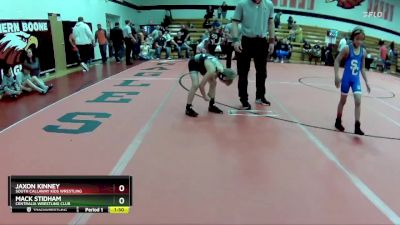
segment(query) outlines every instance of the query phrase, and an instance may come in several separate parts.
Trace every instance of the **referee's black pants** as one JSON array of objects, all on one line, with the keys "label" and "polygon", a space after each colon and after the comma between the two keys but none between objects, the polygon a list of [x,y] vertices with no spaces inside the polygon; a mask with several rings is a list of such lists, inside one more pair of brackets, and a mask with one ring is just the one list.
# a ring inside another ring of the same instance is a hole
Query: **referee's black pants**
[{"label": "referee's black pants", "polygon": [[251,60],[253,57],[256,71],[256,99],[263,98],[265,97],[265,83],[267,76],[266,66],[267,62],[268,50],[268,40],[265,38],[251,38],[243,36],[241,41],[242,47],[242,52],[237,55],[237,69],[239,78],[238,85],[239,97],[242,104],[248,102],[248,94],[247,90],[248,84],[248,74],[250,67]]},{"label": "referee's black pants", "polygon": [[233,47],[232,42],[227,42],[225,46],[226,62],[226,66],[227,68],[231,68],[232,56],[233,51],[234,51]]},{"label": "referee's black pants", "polygon": [[125,53],[126,59],[126,64],[128,65],[132,64],[131,59],[131,55],[133,48],[133,43],[131,38],[124,38],[125,45],[126,49]]}]

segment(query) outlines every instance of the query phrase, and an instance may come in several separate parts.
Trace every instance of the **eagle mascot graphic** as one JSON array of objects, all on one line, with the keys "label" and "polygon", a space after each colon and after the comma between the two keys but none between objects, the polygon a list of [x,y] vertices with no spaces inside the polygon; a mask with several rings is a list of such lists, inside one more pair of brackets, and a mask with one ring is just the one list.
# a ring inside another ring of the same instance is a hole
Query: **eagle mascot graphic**
[{"label": "eagle mascot graphic", "polygon": [[327,3],[332,2],[338,1],[337,6],[345,9],[351,9],[355,7],[360,5],[363,1],[366,1],[364,0],[326,0]]},{"label": "eagle mascot graphic", "polygon": [[24,51],[33,46],[36,48],[38,47],[38,39],[30,34],[23,32],[17,32],[13,33],[7,33],[0,37],[0,62],[10,65],[16,65],[21,63],[21,55],[23,55]]}]

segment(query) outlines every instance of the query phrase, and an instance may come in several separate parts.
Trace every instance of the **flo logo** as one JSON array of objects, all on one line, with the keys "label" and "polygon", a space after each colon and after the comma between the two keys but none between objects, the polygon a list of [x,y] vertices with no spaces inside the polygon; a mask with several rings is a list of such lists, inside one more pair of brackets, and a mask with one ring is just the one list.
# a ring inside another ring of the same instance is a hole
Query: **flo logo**
[{"label": "flo logo", "polygon": [[24,50],[25,50],[32,46],[38,47],[38,39],[30,34],[21,31],[19,32],[11,33],[7,33],[2,36],[0,36],[0,61],[2,61],[9,65],[15,65],[20,63],[20,56],[23,54]]},{"label": "flo logo", "polygon": [[383,12],[363,12],[365,18],[366,17],[372,17],[383,18]]}]

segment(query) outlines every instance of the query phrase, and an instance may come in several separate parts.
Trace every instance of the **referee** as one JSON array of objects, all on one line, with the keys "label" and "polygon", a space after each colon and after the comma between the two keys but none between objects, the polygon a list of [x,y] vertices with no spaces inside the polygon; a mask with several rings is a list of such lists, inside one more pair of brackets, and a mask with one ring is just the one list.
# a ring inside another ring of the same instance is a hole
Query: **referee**
[{"label": "referee", "polygon": [[136,44],[136,40],[133,35],[131,26],[131,22],[130,20],[126,20],[125,23],[126,25],[123,31],[124,40],[126,48],[126,65],[133,65],[133,63],[131,61],[131,54],[133,50],[134,44],[135,42]]},{"label": "referee", "polygon": [[[256,104],[271,105],[269,101],[265,97],[265,83],[267,75],[266,67],[268,52],[273,52],[274,48],[274,13],[274,8],[271,0],[241,0],[237,6],[232,21],[232,38],[234,49],[238,53],[237,64],[237,68],[239,77],[238,86],[240,100],[244,109],[251,110],[251,106],[248,101],[248,95],[247,91],[248,83],[248,72],[249,72],[251,60],[253,57],[256,71]],[[239,37],[238,26],[240,22],[242,26],[242,37],[240,41]],[[267,27],[269,32],[269,37],[267,40]]]}]

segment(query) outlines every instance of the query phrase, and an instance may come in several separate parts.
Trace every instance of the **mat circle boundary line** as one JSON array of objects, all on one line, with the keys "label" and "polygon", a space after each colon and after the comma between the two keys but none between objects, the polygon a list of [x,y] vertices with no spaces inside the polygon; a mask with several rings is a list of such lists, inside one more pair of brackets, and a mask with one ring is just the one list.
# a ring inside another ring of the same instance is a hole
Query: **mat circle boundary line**
[{"label": "mat circle boundary line", "polygon": [[[354,134],[354,133],[346,131],[342,132],[332,128],[330,128],[314,125],[293,121],[295,120],[286,119],[275,117],[270,117],[266,116],[264,117],[269,118],[277,120],[284,122],[301,125],[307,127],[333,132],[340,133],[349,134],[347,135],[355,136],[359,137],[360,136]],[[400,141],[400,137],[389,137],[376,135],[366,134],[362,136],[364,136],[365,137],[375,138],[378,139],[395,140]],[[183,73],[179,79],[179,85],[184,89],[189,92],[189,89],[183,85],[182,81],[184,77],[189,75],[189,73]],[[240,108],[216,101],[215,103],[232,109],[241,110],[241,108]],[[195,96],[201,98],[203,97],[196,93]]]},{"label": "mat circle boundary line", "polygon": [[[312,78],[316,78],[321,79],[319,78],[324,78],[326,77],[312,76],[303,76],[298,79],[298,82],[306,86],[317,89],[322,90],[324,91],[333,93],[337,93],[337,91],[332,90],[316,86],[309,84],[303,81],[306,79]],[[380,99],[384,99],[395,98],[396,96],[394,92],[378,86],[375,87],[379,87],[382,90],[386,91],[391,95],[389,96],[380,96],[374,97],[376,96],[371,96],[365,95],[361,97],[367,98],[371,98],[373,99],[375,98]],[[351,93],[348,94],[351,95]]]}]

